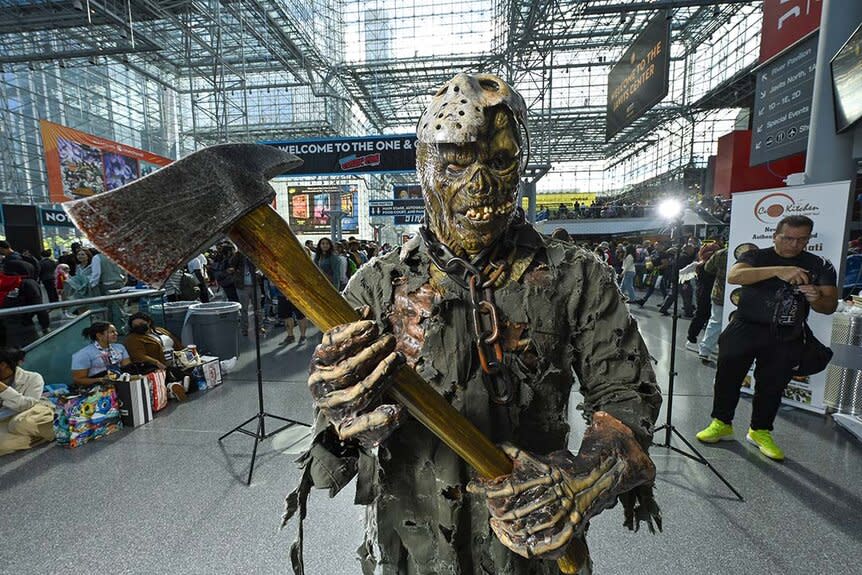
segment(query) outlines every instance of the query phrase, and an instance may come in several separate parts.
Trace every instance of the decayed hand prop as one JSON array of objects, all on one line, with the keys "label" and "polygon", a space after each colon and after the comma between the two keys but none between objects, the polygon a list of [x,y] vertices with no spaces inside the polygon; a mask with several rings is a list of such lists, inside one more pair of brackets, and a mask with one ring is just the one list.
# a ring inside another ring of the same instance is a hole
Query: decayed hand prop
[{"label": "decayed hand prop", "polygon": [[564,449],[544,456],[529,453],[510,445],[504,445],[503,449],[514,461],[513,472],[507,476],[488,481],[478,480],[468,484],[468,492],[485,496],[491,516],[490,524],[500,541],[513,551],[525,557],[558,558],[570,540],[582,531],[587,521],[604,509],[614,505],[619,495],[653,481],[656,468],[626,426],[605,412],[596,412],[576,457]]},{"label": "decayed hand prop", "polygon": [[403,408],[398,404],[374,405],[390,382],[389,378],[403,362],[403,358],[395,351],[395,338],[391,335],[381,335],[375,322],[366,319],[338,326],[324,333],[322,343],[316,348],[312,360],[308,384],[316,406],[325,414],[342,440],[353,439],[368,447],[376,445],[388,436],[401,423]]}]

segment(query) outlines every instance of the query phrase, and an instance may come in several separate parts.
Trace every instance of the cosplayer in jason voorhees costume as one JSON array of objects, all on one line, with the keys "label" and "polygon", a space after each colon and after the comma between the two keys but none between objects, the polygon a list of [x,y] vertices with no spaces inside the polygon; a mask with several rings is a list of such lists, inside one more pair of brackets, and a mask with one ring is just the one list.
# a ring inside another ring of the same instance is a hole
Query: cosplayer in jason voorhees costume
[{"label": "cosplayer in jason voorhees costume", "polygon": [[[288,497],[286,522],[298,509],[303,516],[311,486],[336,493],[357,475],[356,503],[367,505],[365,542],[359,549],[363,573],[557,574],[553,559],[561,555],[572,538],[583,538],[589,518],[622,500],[627,527],[636,528],[640,520],[660,524],[660,513],[651,493],[655,469],[646,453],[661,401],[647,350],[614,282],[613,271],[589,253],[569,243],[543,237],[525,222],[515,203],[524,159],[526,108],[522,97],[497,76],[458,74],[436,94],[418,124],[417,166],[427,210],[426,228],[400,251],[370,261],[352,277],[343,294],[367,319],[326,331],[313,357],[309,385],[318,413],[312,447],[301,458],[304,469],[301,485]],[[479,482],[463,462],[427,430],[380,396],[389,376],[404,359],[479,429],[502,444],[516,463],[512,475],[493,481]],[[584,415],[591,423],[577,457],[567,450],[569,397],[574,371],[580,380]],[[301,541],[291,551],[295,571],[301,572]]]}]

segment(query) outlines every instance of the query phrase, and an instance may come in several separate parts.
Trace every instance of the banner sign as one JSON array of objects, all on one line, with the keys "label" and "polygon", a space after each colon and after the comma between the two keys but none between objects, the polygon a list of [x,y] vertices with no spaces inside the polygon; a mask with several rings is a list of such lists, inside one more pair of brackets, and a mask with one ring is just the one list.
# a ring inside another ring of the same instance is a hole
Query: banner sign
[{"label": "banner sign", "polygon": [[358,233],[358,219],[356,211],[356,207],[358,200],[358,193],[355,187],[344,185],[334,185],[332,186],[291,186],[287,189],[289,206],[288,211],[290,228],[297,233],[328,234],[331,230],[330,215],[332,211],[331,204],[333,197],[340,197],[341,203],[341,229],[343,233]]},{"label": "banner sign", "polygon": [[660,10],[618,62],[611,70],[608,77],[608,89],[606,139],[609,140],[621,130],[629,125],[666,96],[669,90],[670,42],[670,29],[671,21],[667,12]]},{"label": "banner sign", "polygon": [[763,63],[819,28],[822,4],[821,0],[764,0],[759,62]]},{"label": "banner sign", "polygon": [[171,159],[40,119],[40,128],[44,147],[50,199],[54,204],[92,195],[117,188],[171,163]]},{"label": "banner sign", "polygon": [[40,218],[42,226],[70,227],[74,228],[75,226],[64,210],[60,209],[40,208]]},{"label": "banner sign", "polygon": [[756,84],[750,158],[750,165],[754,166],[806,151],[811,112],[818,40],[818,34],[813,34],[807,39],[760,68],[756,70]]},{"label": "banner sign", "polygon": [[[536,196],[536,202],[537,210],[546,207],[552,209],[558,208],[562,204],[571,209],[577,201],[582,206],[590,206],[595,200],[598,194],[586,192],[563,192],[561,193],[538,193]],[[528,207],[528,197],[523,197],[521,201],[522,206],[525,211]]]},{"label": "banner sign", "polygon": [[[419,198],[410,198],[406,199],[382,200],[369,200],[369,216],[394,216],[413,217],[418,216],[420,219],[424,214],[425,205],[423,199]],[[414,223],[419,223],[418,220]]]},{"label": "banner sign", "polygon": [[[412,185],[397,185],[393,186],[393,199],[423,199],[421,186],[417,184]],[[408,215],[398,215],[394,216],[393,225],[416,225],[421,224],[424,216],[424,208],[420,213],[418,211]]]},{"label": "banner sign", "polygon": [[[739,256],[747,250],[774,246],[773,234],[780,219],[790,215],[804,215],[815,221],[811,239],[805,250],[828,259],[839,271],[844,265],[842,260],[847,222],[850,181],[798,186],[733,194],[727,268],[728,272]],[[784,393],[784,403],[822,413],[826,410],[823,402],[826,375],[825,371],[811,376],[793,378]],[[831,341],[832,317],[812,311],[808,317],[808,324],[817,338],[826,345]],[[740,286],[728,284],[726,288],[723,315],[724,326],[728,325],[736,309]],[[742,390],[752,394],[754,382],[753,370],[748,372]]]},{"label": "banner sign", "polygon": [[402,135],[334,138],[290,141],[265,141],[261,143],[277,147],[302,159],[303,165],[284,174],[284,176],[315,176],[352,174],[414,172],[416,168],[415,134]]}]

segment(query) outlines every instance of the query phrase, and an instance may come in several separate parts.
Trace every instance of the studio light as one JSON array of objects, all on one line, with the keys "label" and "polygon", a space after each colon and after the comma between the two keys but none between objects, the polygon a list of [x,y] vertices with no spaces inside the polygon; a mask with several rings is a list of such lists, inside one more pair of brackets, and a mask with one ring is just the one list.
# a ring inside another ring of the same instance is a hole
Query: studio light
[{"label": "studio light", "polygon": [[680,201],[672,198],[671,199],[667,199],[661,202],[658,207],[658,213],[662,218],[670,220],[677,218],[682,212],[682,205]]}]

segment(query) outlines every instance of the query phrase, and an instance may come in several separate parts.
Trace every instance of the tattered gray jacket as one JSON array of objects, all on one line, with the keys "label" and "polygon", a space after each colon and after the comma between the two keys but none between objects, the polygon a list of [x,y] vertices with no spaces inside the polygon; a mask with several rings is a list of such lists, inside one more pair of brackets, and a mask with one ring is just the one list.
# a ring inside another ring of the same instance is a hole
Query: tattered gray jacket
[{"label": "tattered gray jacket", "polygon": [[[590,253],[571,244],[542,237],[529,226],[521,226],[509,241],[517,247],[508,279],[494,292],[501,323],[505,326],[504,360],[515,380],[515,399],[503,413],[489,401],[474,345],[468,293],[446,276],[435,283],[441,293],[424,322],[425,342],[415,369],[484,433],[496,440],[505,439],[527,450],[544,454],[567,447],[569,394],[576,373],[581,386],[584,417],[603,409],[630,426],[645,449],[662,400],[644,343],[623,302],[611,269]],[[512,575],[558,573],[555,562],[521,558],[502,546],[490,530],[485,502],[467,493],[464,486],[474,475],[457,456],[415,420],[409,419],[373,452],[340,442],[323,418],[317,418],[313,447],[299,460],[305,468],[301,484],[287,499],[287,519],[298,510],[305,517],[307,493],[312,485],[335,494],[358,474],[355,503],[367,506],[366,538],[359,552],[363,574],[472,575]],[[354,307],[370,306],[384,329],[392,329],[388,322],[396,285],[410,294],[431,282],[430,263],[425,246],[416,241],[411,248],[371,260],[352,277],[343,294]],[[295,572],[302,573],[301,528],[300,539],[291,551]]]}]

